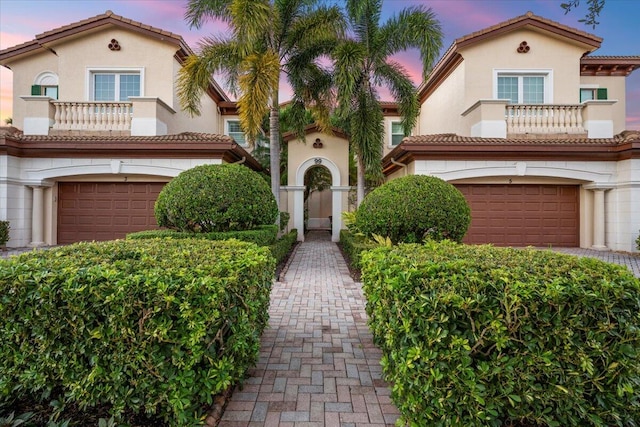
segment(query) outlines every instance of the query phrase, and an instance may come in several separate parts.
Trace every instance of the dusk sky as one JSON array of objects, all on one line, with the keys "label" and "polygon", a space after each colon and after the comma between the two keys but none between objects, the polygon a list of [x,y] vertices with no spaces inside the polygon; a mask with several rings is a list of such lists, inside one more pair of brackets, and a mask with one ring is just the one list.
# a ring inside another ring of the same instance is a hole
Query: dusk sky
[{"label": "dusk sky", "polygon": [[[560,6],[561,0],[434,0],[430,1],[408,0],[385,0],[383,20],[405,7],[418,4],[423,4],[432,8],[441,23],[445,38],[443,52],[454,39],[530,11],[536,14],[599,36],[604,39],[601,48],[592,55],[640,55],[640,0],[608,0],[599,19],[600,23],[595,29],[577,21],[586,15],[586,0],[582,0],[579,8],[566,15]],[[37,34],[111,10],[116,14],[181,35],[196,52],[201,37],[223,32],[225,27],[218,23],[208,23],[199,30],[190,29],[184,19],[186,0],[0,0],[0,50],[34,39]],[[627,79],[627,129],[640,129],[640,70],[636,70]],[[0,125],[4,125],[4,120],[12,115],[12,71],[0,66]],[[396,58],[413,74],[416,85],[420,83],[420,68],[417,52],[411,51]]]}]

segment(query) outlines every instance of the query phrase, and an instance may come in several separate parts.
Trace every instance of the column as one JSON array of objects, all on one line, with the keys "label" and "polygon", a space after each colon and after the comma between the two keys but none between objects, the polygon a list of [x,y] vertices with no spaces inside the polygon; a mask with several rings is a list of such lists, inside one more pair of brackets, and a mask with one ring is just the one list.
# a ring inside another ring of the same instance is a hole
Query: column
[{"label": "column", "polygon": [[605,244],[605,188],[595,188],[591,190],[594,192],[593,205],[593,242],[592,249],[599,250],[609,250]]},{"label": "column", "polygon": [[287,190],[293,192],[294,198],[293,216],[294,228],[296,228],[298,232],[297,241],[304,241],[304,194],[305,186],[287,186]]},{"label": "column", "polygon": [[44,193],[43,191],[44,187],[40,186],[31,186],[32,190],[32,237],[29,246],[34,247],[42,246],[45,244],[44,239]]},{"label": "column", "polygon": [[340,231],[342,228],[342,215],[343,201],[346,195],[350,191],[351,187],[347,186],[331,186],[332,194],[332,241],[337,243],[340,239]]}]

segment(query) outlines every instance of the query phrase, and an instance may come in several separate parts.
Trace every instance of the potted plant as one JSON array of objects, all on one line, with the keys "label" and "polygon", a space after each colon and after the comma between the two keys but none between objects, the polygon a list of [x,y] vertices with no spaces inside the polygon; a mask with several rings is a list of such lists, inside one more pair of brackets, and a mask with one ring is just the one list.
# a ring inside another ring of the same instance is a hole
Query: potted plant
[{"label": "potted plant", "polygon": [[10,222],[8,221],[0,221],[0,250],[6,250],[6,243],[8,242],[9,238]]}]

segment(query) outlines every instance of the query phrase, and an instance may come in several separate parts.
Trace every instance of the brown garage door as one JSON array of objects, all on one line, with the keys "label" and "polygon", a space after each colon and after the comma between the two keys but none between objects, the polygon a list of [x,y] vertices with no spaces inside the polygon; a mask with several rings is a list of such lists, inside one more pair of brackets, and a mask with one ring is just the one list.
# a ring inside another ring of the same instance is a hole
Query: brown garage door
[{"label": "brown garage door", "polygon": [[59,183],[58,212],[58,243],[62,244],[80,241],[102,241],[123,238],[127,233],[149,229],[157,228],[154,213],[154,203],[165,183]]},{"label": "brown garage door", "polygon": [[579,246],[578,186],[546,185],[511,185],[455,185],[465,196],[471,207],[472,221],[468,232],[464,239],[464,243],[492,243],[499,246],[538,246],[575,247]]}]

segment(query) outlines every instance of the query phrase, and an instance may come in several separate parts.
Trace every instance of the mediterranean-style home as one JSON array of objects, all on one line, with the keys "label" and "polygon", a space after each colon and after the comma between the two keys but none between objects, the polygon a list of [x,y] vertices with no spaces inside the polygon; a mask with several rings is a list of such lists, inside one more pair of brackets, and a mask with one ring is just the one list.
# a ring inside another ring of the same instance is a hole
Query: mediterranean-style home
[{"label": "mediterranean-style home", "polygon": [[[404,138],[396,105],[385,102],[384,171],[389,180],[407,174],[427,174],[441,177],[458,187],[471,203],[473,220],[466,242],[521,246],[573,246],[632,251],[640,226],[640,133],[625,131],[625,77],[640,66],[640,57],[600,57],[591,55],[601,44],[600,38],[529,13],[455,40],[419,89],[421,114],[413,136]],[[0,64],[14,71],[13,127],[0,130],[0,218],[11,221],[11,246],[61,244],[81,240],[101,240],[121,237],[130,231],[154,227],[153,203],[163,184],[182,171],[199,164],[241,162],[259,171],[260,166],[246,150],[235,105],[213,80],[202,102],[202,116],[192,118],[179,108],[175,80],[184,58],[193,53],[180,36],[108,12],[38,35],[32,41],[0,51]],[[283,136],[288,146],[287,185],[282,187],[280,206],[291,214],[290,227],[296,227],[302,240],[304,226],[330,228],[335,242],[342,226],[341,213],[350,207],[348,136],[338,130],[327,136],[314,125],[307,127],[305,142],[288,133]],[[310,169],[324,167],[331,177],[328,188],[305,197],[305,177]]]}]

